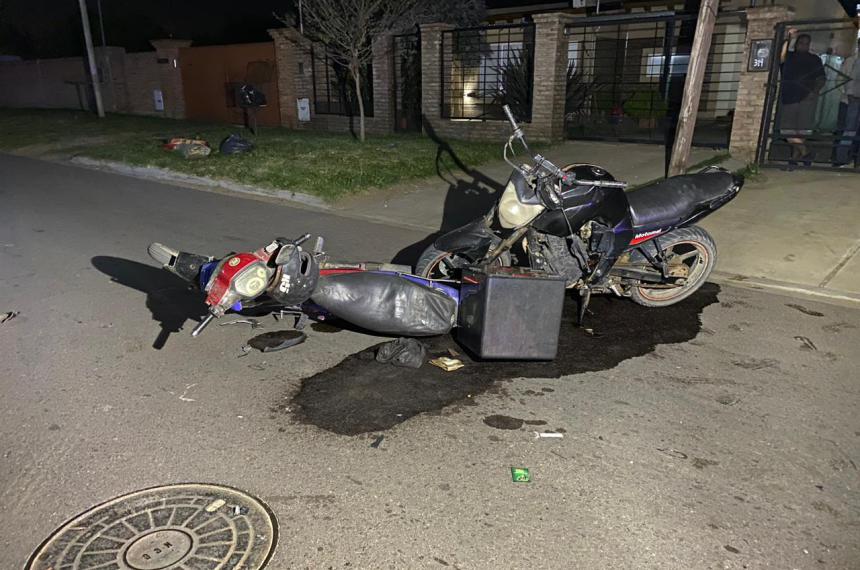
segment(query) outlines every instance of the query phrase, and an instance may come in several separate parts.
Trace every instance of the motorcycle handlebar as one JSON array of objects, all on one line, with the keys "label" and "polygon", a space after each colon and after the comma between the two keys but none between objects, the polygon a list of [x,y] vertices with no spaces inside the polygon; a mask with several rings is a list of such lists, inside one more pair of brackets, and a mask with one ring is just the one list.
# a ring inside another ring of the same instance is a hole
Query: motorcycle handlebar
[{"label": "motorcycle handlebar", "polygon": [[518,131],[519,127],[515,119],[509,106],[507,104],[503,106],[503,110],[505,113],[514,131]]}]

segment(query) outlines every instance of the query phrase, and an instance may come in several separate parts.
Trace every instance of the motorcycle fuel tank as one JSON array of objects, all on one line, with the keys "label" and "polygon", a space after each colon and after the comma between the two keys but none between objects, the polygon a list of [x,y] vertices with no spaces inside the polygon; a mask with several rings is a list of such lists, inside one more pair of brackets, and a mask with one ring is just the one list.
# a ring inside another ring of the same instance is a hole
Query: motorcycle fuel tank
[{"label": "motorcycle fuel tank", "polygon": [[[589,185],[577,185],[562,191],[562,202],[564,210],[546,210],[534,221],[533,226],[538,231],[562,237],[568,236],[572,230],[576,233],[586,221],[594,220],[614,228],[629,218],[629,208],[625,191],[619,188],[598,187]],[[565,171],[573,171],[577,179],[615,181],[614,177],[604,169],[593,165],[575,165],[566,167]]]}]

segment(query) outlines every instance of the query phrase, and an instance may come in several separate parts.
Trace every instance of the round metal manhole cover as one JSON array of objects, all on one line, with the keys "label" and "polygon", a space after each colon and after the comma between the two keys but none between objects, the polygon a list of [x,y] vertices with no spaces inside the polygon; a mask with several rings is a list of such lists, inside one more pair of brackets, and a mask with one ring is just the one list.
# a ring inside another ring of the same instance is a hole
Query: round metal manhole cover
[{"label": "round metal manhole cover", "polygon": [[205,484],[181,484],[147,489],[119,497],[86,511],[63,525],[34,552],[24,570],[257,570],[265,567],[274,549],[277,538],[277,521],[269,508],[256,498],[232,488]]}]

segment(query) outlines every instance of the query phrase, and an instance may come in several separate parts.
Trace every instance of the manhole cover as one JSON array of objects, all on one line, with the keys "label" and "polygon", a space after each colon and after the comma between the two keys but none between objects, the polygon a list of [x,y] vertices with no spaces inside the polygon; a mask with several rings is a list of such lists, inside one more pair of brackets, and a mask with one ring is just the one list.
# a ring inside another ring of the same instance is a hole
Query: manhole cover
[{"label": "manhole cover", "polygon": [[231,488],[204,484],[181,484],[147,489],[122,496],[84,512],[61,527],[34,552],[25,570],[258,570],[265,566],[275,547],[277,536],[277,525],[274,515],[263,503],[251,496]]}]

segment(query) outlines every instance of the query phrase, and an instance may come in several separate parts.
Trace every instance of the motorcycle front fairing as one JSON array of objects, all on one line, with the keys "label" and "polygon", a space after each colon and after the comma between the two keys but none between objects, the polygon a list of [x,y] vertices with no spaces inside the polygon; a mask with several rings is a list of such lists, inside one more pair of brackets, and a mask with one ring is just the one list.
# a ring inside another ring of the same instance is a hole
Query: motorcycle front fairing
[{"label": "motorcycle front fairing", "polygon": [[492,220],[496,209],[493,209],[490,213],[449,232],[436,239],[433,246],[442,251],[461,253],[476,259],[484,256],[491,246],[499,240],[491,228]]}]

